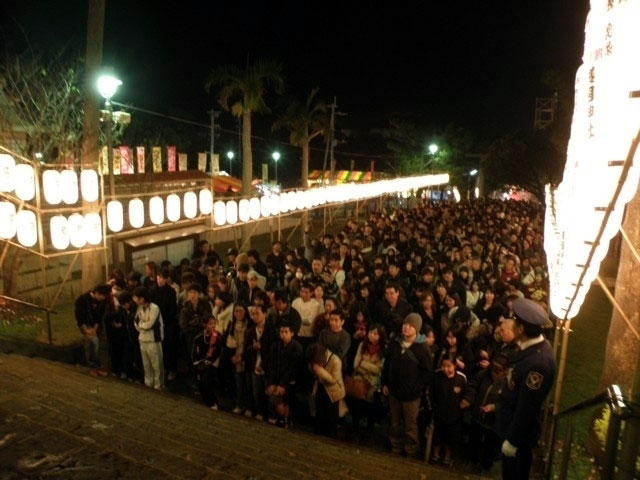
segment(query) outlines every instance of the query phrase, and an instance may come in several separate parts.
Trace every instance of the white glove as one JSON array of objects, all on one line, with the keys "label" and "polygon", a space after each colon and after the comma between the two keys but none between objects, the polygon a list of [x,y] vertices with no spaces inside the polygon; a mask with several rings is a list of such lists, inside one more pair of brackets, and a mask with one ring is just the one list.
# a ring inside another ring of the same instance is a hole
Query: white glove
[{"label": "white glove", "polygon": [[507,440],[505,440],[502,445],[501,452],[507,457],[515,457],[518,449]]}]

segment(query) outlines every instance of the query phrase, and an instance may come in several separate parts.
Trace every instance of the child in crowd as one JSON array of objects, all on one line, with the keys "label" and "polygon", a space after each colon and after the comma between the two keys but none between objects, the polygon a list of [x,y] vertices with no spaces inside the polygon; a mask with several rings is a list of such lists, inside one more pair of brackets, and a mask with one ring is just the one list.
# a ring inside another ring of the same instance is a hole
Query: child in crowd
[{"label": "child in crowd", "polygon": [[[451,466],[453,454],[461,443],[462,437],[462,429],[463,409],[466,404],[463,400],[466,386],[466,377],[461,373],[456,371],[456,359],[450,352],[445,352],[440,361],[440,368],[436,373],[433,383],[429,390],[430,403],[432,408],[435,428],[434,433],[434,445],[431,459],[432,463],[441,463],[445,466]],[[443,457],[440,455],[444,451]]]},{"label": "child in crowd", "polygon": [[216,321],[215,317],[211,316],[206,324],[204,331],[197,335],[194,341],[194,349],[192,353],[193,365],[196,378],[201,395],[203,400],[207,406],[214,410],[218,410],[218,370],[219,360],[223,347],[220,333],[216,329]]}]

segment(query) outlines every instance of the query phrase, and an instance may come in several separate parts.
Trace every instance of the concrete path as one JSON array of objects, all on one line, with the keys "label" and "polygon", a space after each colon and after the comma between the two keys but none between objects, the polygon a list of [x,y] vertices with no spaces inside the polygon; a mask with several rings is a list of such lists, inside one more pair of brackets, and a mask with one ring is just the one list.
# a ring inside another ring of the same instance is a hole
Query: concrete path
[{"label": "concrete path", "polygon": [[49,479],[159,479],[170,478],[201,479],[334,479],[434,480],[462,478],[475,478],[372,450],[323,439],[303,432],[282,430],[267,424],[221,412],[214,412],[191,399],[167,393],[159,393],[141,386],[108,378],[89,377],[87,369],[40,359],[0,354],[0,480],[36,478]]}]

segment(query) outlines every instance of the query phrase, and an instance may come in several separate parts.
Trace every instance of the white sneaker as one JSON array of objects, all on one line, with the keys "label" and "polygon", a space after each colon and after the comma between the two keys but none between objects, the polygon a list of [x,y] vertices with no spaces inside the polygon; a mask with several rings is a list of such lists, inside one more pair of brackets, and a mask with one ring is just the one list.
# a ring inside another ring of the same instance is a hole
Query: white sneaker
[{"label": "white sneaker", "polygon": [[257,414],[254,418],[258,421],[263,421],[264,419],[264,418],[261,414]]},{"label": "white sneaker", "polygon": [[253,414],[251,410],[247,410],[244,412],[244,416],[250,418],[254,417],[253,416]]},{"label": "white sneaker", "polygon": [[277,423],[277,419],[275,418],[269,418],[268,421],[269,424],[275,425]]},{"label": "white sneaker", "polygon": [[236,407],[231,411],[235,414],[240,414],[244,411],[239,407]]},{"label": "white sneaker", "polygon": [[216,410],[218,410],[218,406],[219,405],[215,404],[211,406],[210,409],[218,411]]}]

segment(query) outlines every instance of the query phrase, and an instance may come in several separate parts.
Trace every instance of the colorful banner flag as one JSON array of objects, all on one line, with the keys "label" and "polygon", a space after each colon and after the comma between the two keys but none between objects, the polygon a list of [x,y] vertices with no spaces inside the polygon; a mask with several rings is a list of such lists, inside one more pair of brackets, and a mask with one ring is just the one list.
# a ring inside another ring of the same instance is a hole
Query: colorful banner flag
[{"label": "colorful banner flag", "polygon": [[212,172],[211,173],[216,176],[219,175],[220,170],[219,161],[219,154],[212,154],[211,159],[211,168]]},{"label": "colorful banner flag", "polygon": [[127,146],[120,146],[121,166],[121,174],[130,174],[134,173],[133,169],[133,165],[131,159],[131,149]]},{"label": "colorful banner flag", "polygon": [[168,171],[171,172],[175,172],[176,170],[176,147],[174,146],[168,146],[167,149],[167,157]]},{"label": "colorful banner flag", "polygon": [[162,172],[162,166],[161,147],[157,146],[153,146],[155,147],[152,147],[152,155],[153,171],[154,173],[158,173]]},{"label": "colorful banner flag", "polygon": [[107,146],[103,146],[100,151],[99,160],[99,171],[104,175],[108,175],[109,171],[108,164],[108,150]]},{"label": "colorful banner flag", "polygon": [[206,153],[198,153],[198,170],[204,172],[206,171],[206,167],[207,157]]},{"label": "colorful banner flag", "polygon": [[137,172],[140,173],[145,173],[145,147],[143,146],[136,147],[137,168]]},{"label": "colorful banner flag", "polygon": [[113,171],[114,175],[120,175],[121,173],[121,152],[120,148],[114,148],[113,151]]},{"label": "colorful banner flag", "polygon": [[179,153],[178,155],[178,159],[179,171],[186,171],[187,169],[187,154],[185,153]]}]

